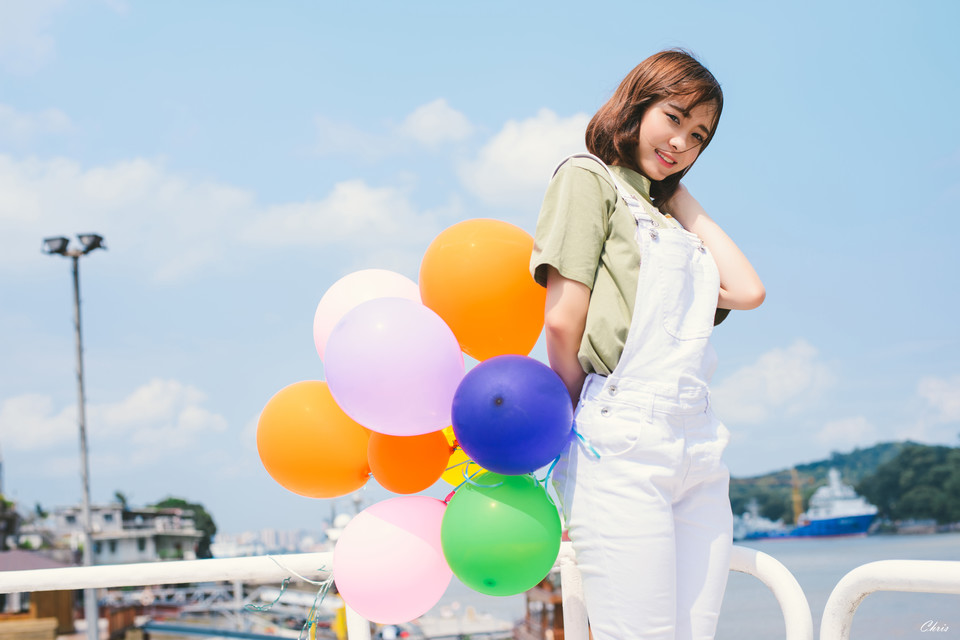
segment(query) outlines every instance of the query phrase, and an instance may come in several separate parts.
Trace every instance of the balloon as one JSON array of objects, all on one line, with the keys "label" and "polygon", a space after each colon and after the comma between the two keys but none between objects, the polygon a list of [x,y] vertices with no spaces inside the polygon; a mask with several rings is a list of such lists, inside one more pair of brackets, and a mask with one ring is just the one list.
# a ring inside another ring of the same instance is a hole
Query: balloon
[{"label": "balloon", "polygon": [[336,587],[346,603],[364,618],[382,624],[394,624],[409,621],[425,613],[439,601],[451,581],[452,573],[442,553],[440,532],[445,506],[441,500],[423,496],[402,496],[377,503],[360,512],[344,529],[335,546],[333,560],[333,573]]},{"label": "balloon", "polygon": [[398,297],[420,302],[420,297],[418,285],[405,276],[384,269],[367,269],[348,274],[336,282],[325,292],[316,309],[313,327],[314,342],[321,361],[324,357],[325,348],[331,331],[344,314],[359,304],[368,300],[383,297]]},{"label": "balloon", "polygon": [[453,334],[440,317],[423,305],[406,299],[394,298],[379,298],[362,303],[347,313],[332,331],[326,348],[325,373],[332,394],[345,413],[367,428],[389,435],[417,435],[439,430],[450,423],[450,409],[453,395],[464,373],[463,356]]},{"label": "balloon", "polygon": [[441,232],[429,246],[422,261],[419,274],[420,292],[423,303],[437,312],[453,330],[464,352],[480,361],[501,354],[529,354],[542,331],[546,290],[535,283],[529,272],[529,262],[534,239],[520,228],[505,222],[488,219],[473,219],[456,224]]},{"label": "balloon", "polygon": [[368,460],[375,479],[386,489],[395,493],[406,494],[416,493],[428,488],[438,480],[446,468],[452,448],[441,430],[414,436],[394,436],[377,433],[371,435],[368,451]]},{"label": "balloon", "polygon": [[442,521],[441,536],[444,554],[453,572],[464,584],[481,593],[500,596],[519,594],[532,588],[548,574],[557,558],[561,540],[561,528],[558,512],[544,490],[532,476],[506,476],[486,472],[474,479],[475,484],[464,484],[450,500]]},{"label": "balloon", "polygon": [[367,459],[369,432],[342,412],[335,402],[326,383],[319,381],[302,381],[283,388],[268,401],[261,413],[257,429],[257,448],[265,469],[280,485],[297,494],[315,498],[329,498],[347,494],[363,486],[368,480],[370,471]]},{"label": "balloon", "polygon": [[[447,441],[451,446],[452,451],[449,458],[446,469],[441,476],[441,479],[452,486],[457,487],[463,483],[466,477],[471,477],[477,474],[485,472],[486,470],[471,460],[461,448],[457,447],[453,449],[456,442],[456,438],[452,426],[448,426],[443,431]],[[463,474],[466,467],[466,476]]]},{"label": "balloon", "polygon": [[453,428],[459,445],[470,458],[487,469],[502,474],[520,474],[529,473],[548,464],[562,452],[572,434],[573,422],[573,409],[566,386],[556,373],[546,365],[526,356],[505,355],[492,358],[479,364],[464,377],[453,399],[452,410]]}]

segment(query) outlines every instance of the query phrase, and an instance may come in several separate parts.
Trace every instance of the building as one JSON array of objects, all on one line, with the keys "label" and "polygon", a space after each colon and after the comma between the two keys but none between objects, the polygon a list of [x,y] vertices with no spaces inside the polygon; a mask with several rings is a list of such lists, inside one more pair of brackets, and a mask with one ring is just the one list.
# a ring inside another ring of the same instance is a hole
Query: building
[{"label": "building", "polygon": [[[69,634],[74,632],[73,604],[76,594],[72,591],[43,591],[34,593],[22,593],[0,594],[0,637],[52,637],[56,634]],[[67,566],[35,552],[20,550],[0,551],[0,571],[16,571],[61,568]],[[44,635],[36,636],[37,631]]]},{"label": "building", "polygon": [[[197,547],[204,534],[195,528],[192,511],[176,508],[125,508],[120,503],[101,506],[91,506],[91,532],[93,543],[93,564],[98,565],[123,564],[167,560],[192,560],[197,558]],[[69,544],[70,548],[77,550],[82,549],[82,509],[78,506],[57,509],[48,519],[47,526],[52,529],[58,539]]]}]

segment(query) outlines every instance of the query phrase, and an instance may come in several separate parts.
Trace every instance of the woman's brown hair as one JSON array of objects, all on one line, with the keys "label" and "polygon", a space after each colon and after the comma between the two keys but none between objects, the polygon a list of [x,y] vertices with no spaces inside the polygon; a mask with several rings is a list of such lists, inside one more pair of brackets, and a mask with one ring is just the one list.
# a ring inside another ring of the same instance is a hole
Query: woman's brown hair
[{"label": "woman's brown hair", "polygon": [[[721,88],[714,76],[691,54],[681,49],[671,49],[654,54],[635,67],[621,83],[611,98],[595,114],[588,125],[585,138],[588,150],[609,164],[623,166],[640,172],[636,157],[640,124],[644,114],[650,105],[670,96],[680,96],[690,98],[688,109],[703,103],[713,103],[716,108],[710,135],[702,144],[698,154],[706,148],[713,136],[722,111],[723,97]],[[662,205],[674,194],[681,180],[691,167],[659,181],[651,181],[651,197],[656,205]]]}]

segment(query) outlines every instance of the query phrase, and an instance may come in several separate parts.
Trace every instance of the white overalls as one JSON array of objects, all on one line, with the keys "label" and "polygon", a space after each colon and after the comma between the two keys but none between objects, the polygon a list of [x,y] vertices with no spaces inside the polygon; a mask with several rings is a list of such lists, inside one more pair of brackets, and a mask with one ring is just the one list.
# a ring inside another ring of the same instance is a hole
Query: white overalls
[{"label": "white overalls", "polygon": [[622,356],[611,376],[588,375],[575,415],[576,427],[588,444],[574,440],[556,467],[554,479],[583,579],[588,613],[594,640],[661,640],[713,639],[729,569],[733,523],[728,494],[729,472],[720,458],[730,434],[710,409],[708,383],[717,362],[710,340],[719,291],[719,274],[713,257],[696,235],[679,228],[657,228],[642,202],[625,190],[607,168],[609,176],[636,219],[641,260],[635,308]]}]

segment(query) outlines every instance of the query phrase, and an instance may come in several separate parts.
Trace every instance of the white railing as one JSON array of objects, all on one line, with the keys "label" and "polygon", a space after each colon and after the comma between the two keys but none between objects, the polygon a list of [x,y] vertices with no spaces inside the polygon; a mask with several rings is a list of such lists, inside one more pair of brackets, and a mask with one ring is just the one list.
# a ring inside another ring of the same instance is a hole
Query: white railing
[{"label": "white railing", "polygon": [[853,617],[860,603],[870,594],[877,591],[921,592],[926,593],[960,594],[960,561],[885,560],[868,563],[853,569],[840,580],[830,595],[824,611],[820,632],[820,640],[849,640]]},{"label": "white railing", "polygon": [[[277,581],[295,577],[316,581],[329,580],[333,553],[309,553],[257,557],[145,563],[122,565],[0,572],[0,593],[123,587],[215,581]],[[860,603],[869,594],[878,590],[960,594],[960,562],[888,560],[866,564],[851,571],[837,584],[827,603],[821,626],[820,640],[848,640],[853,616]],[[814,640],[812,617],[806,597],[792,574],[779,562],[764,552],[734,545],[730,570],[754,575],[771,589],[783,612],[787,640]],[[558,559],[563,597],[565,636],[568,640],[584,640],[588,638],[586,609],[584,605],[582,583],[571,544],[564,542]],[[350,640],[371,640],[370,623],[347,607],[348,636]]]},{"label": "white railing", "polygon": [[297,574],[312,580],[327,580],[332,566],[332,553],[308,553],[273,556],[142,563],[134,564],[0,572],[0,593],[7,593],[155,585],[194,582],[252,580],[273,580],[280,582]]},{"label": "white railing", "polygon": [[807,599],[798,582],[785,566],[768,554],[746,547],[734,546],[731,561],[731,570],[752,575],[758,578],[772,591],[780,606],[784,617],[786,640],[813,640],[814,635],[812,614]]},{"label": "white railing", "polygon": [[[786,640],[810,640],[814,639],[812,616],[806,597],[792,574],[779,562],[767,554],[746,547],[734,546],[731,561],[731,570],[750,574],[760,579],[773,593],[781,607],[786,627]],[[561,590],[563,599],[564,633],[565,640],[588,640],[586,607],[584,603],[581,577],[575,563],[575,554],[570,543],[566,542],[561,545],[559,561],[561,576]]]}]

